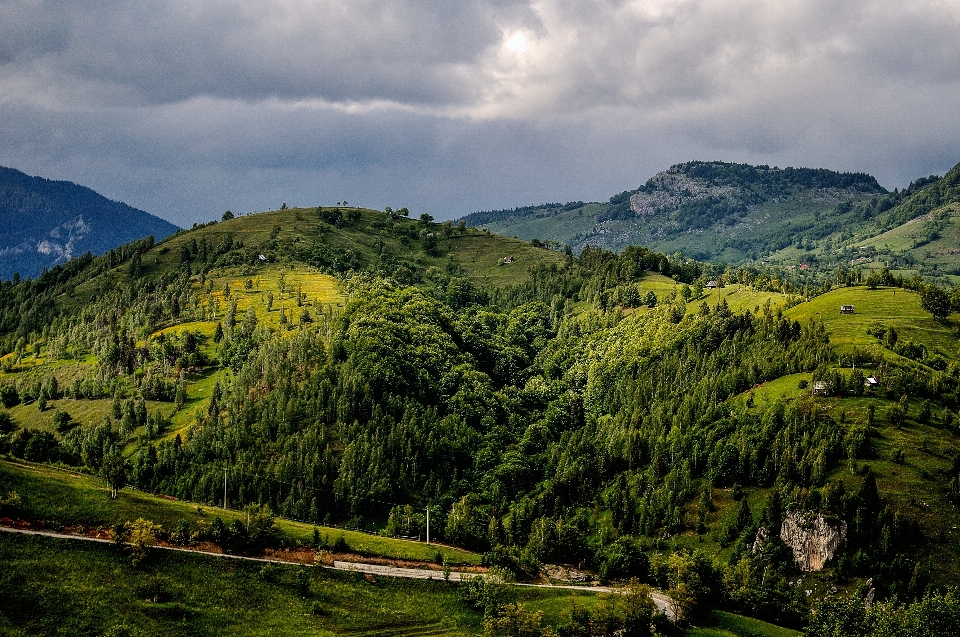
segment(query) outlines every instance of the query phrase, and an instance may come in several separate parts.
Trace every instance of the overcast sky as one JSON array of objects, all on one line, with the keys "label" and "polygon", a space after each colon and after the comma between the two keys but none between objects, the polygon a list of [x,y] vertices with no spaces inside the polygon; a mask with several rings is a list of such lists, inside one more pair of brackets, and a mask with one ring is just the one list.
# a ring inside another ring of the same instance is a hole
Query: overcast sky
[{"label": "overcast sky", "polygon": [[672,164],[697,158],[868,172],[891,190],[921,176],[943,173],[960,161],[960,3],[956,0],[636,0],[397,0],[241,0],[0,0],[0,163],[34,175],[74,181],[184,226],[218,217],[226,209],[243,213],[296,205],[311,206],[342,201],[375,208],[406,206],[444,220],[478,210],[571,200],[601,200],[637,186]]}]

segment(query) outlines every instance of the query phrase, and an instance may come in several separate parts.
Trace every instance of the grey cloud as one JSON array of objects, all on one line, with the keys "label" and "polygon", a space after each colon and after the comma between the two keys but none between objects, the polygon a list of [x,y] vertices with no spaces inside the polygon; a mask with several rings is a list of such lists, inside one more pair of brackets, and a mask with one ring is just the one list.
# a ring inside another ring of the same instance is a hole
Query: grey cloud
[{"label": "grey cloud", "polygon": [[[23,8],[30,3],[14,2],[0,14],[16,33],[25,13],[33,24],[60,24],[58,39],[51,34],[44,38],[57,46],[32,47],[26,37],[11,42],[5,59],[32,63],[54,74],[65,74],[128,87],[145,103],[160,103],[209,96],[254,100],[277,96],[287,99],[318,97],[331,100],[387,99],[403,102],[445,103],[469,97],[471,88],[463,65],[471,65],[478,54],[500,39],[499,20],[530,21],[530,12],[522,3],[490,3],[477,0],[453,4],[413,0],[393,2],[324,0],[315,2],[232,2],[225,0],[170,2],[156,1],[139,3],[108,1],[55,3],[42,1],[32,13]],[[70,35],[64,44],[63,29]]]},{"label": "grey cloud", "polygon": [[[773,3],[762,0],[500,0],[441,3],[425,0],[232,2],[225,0],[74,1],[0,0],[0,163],[48,177],[70,179],[183,224],[216,217],[225,208],[244,211],[343,199],[376,206],[405,205],[445,218],[480,209],[568,199],[601,199],[635,186],[672,163],[692,159],[719,159],[868,171],[891,187],[932,172],[942,172],[960,160],[960,127],[953,108],[960,98],[960,10],[948,2],[839,1]],[[503,43],[516,32],[520,39],[512,49]]]}]

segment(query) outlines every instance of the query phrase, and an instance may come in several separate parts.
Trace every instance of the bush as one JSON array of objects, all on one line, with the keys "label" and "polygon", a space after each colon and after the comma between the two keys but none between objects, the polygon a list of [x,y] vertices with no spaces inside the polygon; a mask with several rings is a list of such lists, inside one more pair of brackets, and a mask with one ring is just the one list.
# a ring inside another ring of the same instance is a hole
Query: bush
[{"label": "bush", "polygon": [[18,391],[14,386],[8,384],[0,385],[0,402],[5,407],[9,409],[19,404],[21,400]]},{"label": "bush", "polygon": [[22,501],[18,493],[14,491],[12,491],[0,496],[0,512],[5,512],[17,509],[21,505]]},{"label": "bush", "polygon": [[59,452],[60,448],[59,443],[53,434],[47,431],[37,431],[30,436],[24,448],[22,456],[25,460],[36,462],[45,462],[57,460],[59,457]]},{"label": "bush", "polygon": [[351,548],[345,539],[344,535],[341,533],[336,539],[331,547],[331,551],[341,553],[350,552]]},{"label": "bush", "polygon": [[157,535],[161,530],[160,526],[150,521],[143,518],[139,518],[135,521],[127,525],[128,528],[127,541],[132,563],[136,567],[143,563],[148,554],[148,548],[154,545],[157,539]]},{"label": "bush", "polygon": [[500,568],[492,567],[486,575],[479,575],[463,580],[463,584],[460,589],[461,599],[475,610],[482,611],[485,617],[491,617],[497,614],[511,599],[513,590],[510,585],[514,580],[512,574]]},{"label": "bush", "polygon": [[56,409],[53,415],[53,424],[56,431],[62,433],[68,430],[73,423],[72,418],[69,413]]},{"label": "bush", "polygon": [[189,544],[191,536],[189,522],[185,519],[181,518],[177,523],[176,527],[170,535],[170,541],[174,544],[181,545],[181,546]]},{"label": "bush", "polygon": [[15,426],[14,422],[11,415],[8,411],[4,410],[0,410],[0,434],[8,433],[14,430]]}]

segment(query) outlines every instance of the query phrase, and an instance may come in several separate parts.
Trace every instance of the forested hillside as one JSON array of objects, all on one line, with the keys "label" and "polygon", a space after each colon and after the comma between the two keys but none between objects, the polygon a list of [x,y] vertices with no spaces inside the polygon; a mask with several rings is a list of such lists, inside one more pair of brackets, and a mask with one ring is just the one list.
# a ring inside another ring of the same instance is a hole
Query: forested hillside
[{"label": "forested hillside", "polygon": [[886,192],[871,176],[860,173],[840,173],[824,169],[784,168],[717,162],[690,162],[673,166],[648,179],[641,187],[612,196],[608,202],[556,204],[470,214],[464,218],[469,223],[503,234],[554,241],[571,245],[577,251],[588,245],[618,250],[630,244],[641,244],[666,253],[680,251],[701,260],[716,260],[738,263],[759,258],[829,226],[831,232],[851,226],[855,220],[848,214],[851,206]]},{"label": "forested hillside", "polygon": [[[428,507],[435,538],[484,553],[484,561],[527,578],[552,563],[579,565],[609,582],[637,578],[671,591],[681,620],[694,620],[713,604],[801,627],[812,603],[871,577],[878,598],[908,600],[959,581],[956,507],[960,500],[960,450],[955,413],[960,399],[956,312],[960,296],[885,271],[839,284],[781,279],[772,271],[716,267],[634,246],[615,253],[589,246],[575,256],[429,218],[407,219],[406,211],[317,208],[279,211],[208,224],[159,242],[134,242],[101,257],[71,261],[37,279],[0,285],[0,398],[4,403],[2,451],[32,461],[63,462],[151,492],[202,502],[229,502],[262,504],[283,516],[415,536],[423,532]],[[820,516],[844,536],[822,572],[802,572],[780,530],[801,515]],[[835,187],[857,189],[866,181],[853,175]],[[836,318],[846,304],[855,304],[858,312]]]},{"label": "forested hillside", "polygon": [[570,245],[577,251],[588,245],[618,249],[635,242],[670,255],[678,251],[701,260],[758,265],[762,262],[825,271],[887,267],[909,277],[917,273],[929,281],[951,286],[960,280],[960,250],[955,249],[960,236],[957,214],[960,209],[960,165],[944,175],[917,179],[905,189],[887,192],[869,175],[814,169],[775,168],[718,162],[688,162],[657,174],[636,190],[623,192],[601,203],[569,202],[477,213],[465,216],[466,222],[504,234]]},{"label": "forested hillside", "polygon": [[65,181],[55,181],[29,176],[15,169],[0,167],[0,256],[0,279],[7,279],[18,273],[20,277],[36,277],[45,269],[66,262],[87,252],[97,255],[133,240],[152,235],[159,239],[177,231],[176,225],[122,203],[109,200],[90,189]]}]

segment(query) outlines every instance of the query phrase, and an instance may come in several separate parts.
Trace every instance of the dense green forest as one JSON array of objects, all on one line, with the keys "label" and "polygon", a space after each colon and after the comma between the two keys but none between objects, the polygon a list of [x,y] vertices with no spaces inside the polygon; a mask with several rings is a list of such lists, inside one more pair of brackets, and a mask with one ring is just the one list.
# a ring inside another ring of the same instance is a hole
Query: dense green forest
[{"label": "dense green forest", "polygon": [[[914,600],[958,582],[956,536],[945,528],[960,499],[960,450],[955,431],[960,388],[955,316],[960,295],[881,272],[792,281],[768,270],[712,266],[634,246],[617,253],[595,248],[565,254],[404,212],[325,208],[285,210],[199,226],[156,244],[149,239],[53,268],[39,277],[0,284],[0,397],[9,412],[0,413],[0,453],[86,468],[118,484],[203,503],[226,499],[235,504],[261,504],[280,516],[412,536],[423,534],[427,507],[436,538],[483,553],[485,563],[528,578],[549,562],[579,565],[607,581],[636,579],[671,591],[682,619],[693,620],[714,604],[798,627],[807,623],[811,602],[870,577],[878,599]],[[834,287],[875,293],[921,312],[931,327],[925,336],[878,323],[856,332],[864,345],[837,345],[821,317],[799,315]],[[845,525],[845,541],[814,584],[802,586],[793,555],[778,533],[787,514],[816,512]],[[905,503],[901,491],[914,488],[931,502],[924,509]],[[867,375],[882,379],[880,387],[864,387]]]}]

